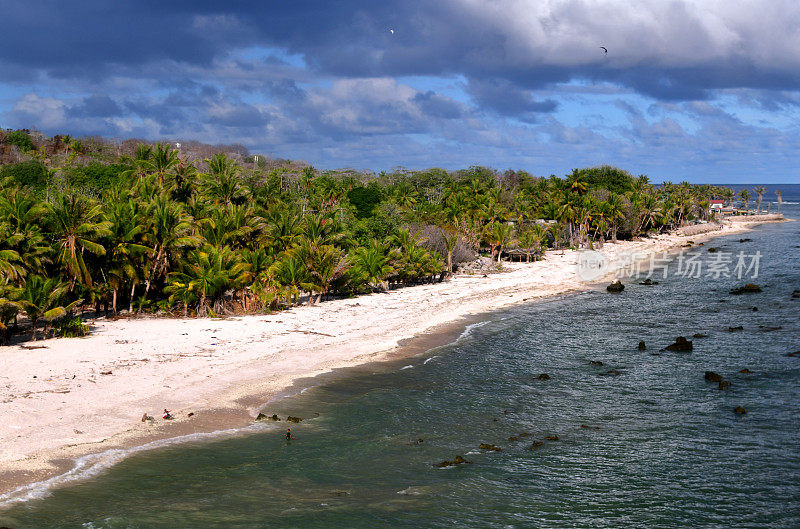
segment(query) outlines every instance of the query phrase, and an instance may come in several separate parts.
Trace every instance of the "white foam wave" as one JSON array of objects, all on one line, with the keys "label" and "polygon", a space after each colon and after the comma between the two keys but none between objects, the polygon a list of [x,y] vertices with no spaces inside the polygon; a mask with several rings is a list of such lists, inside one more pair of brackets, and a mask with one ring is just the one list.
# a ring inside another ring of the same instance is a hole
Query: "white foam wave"
[{"label": "white foam wave", "polygon": [[467,337],[471,334],[473,330],[481,327],[491,322],[491,320],[486,320],[480,322],[474,323],[467,326],[461,334],[456,341],[457,342],[462,339]]},{"label": "white foam wave", "polygon": [[415,367],[412,365],[407,365],[401,368],[399,369],[402,370],[409,369]]},{"label": "white foam wave", "polygon": [[244,427],[204,433],[195,433],[177,437],[153,441],[139,446],[125,449],[111,449],[100,453],[87,455],[76,459],[74,467],[70,470],[64,473],[39,482],[27,484],[0,496],[0,509],[6,508],[14,504],[41,498],[48,496],[52,489],[66,484],[83,480],[99,475],[114,465],[132,455],[151,450],[194,441],[209,440],[214,440],[267,429],[268,425],[257,423]]},{"label": "white foam wave", "polygon": [[435,355],[433,356],[428,358],[424,360],[423,365],[426,364],[434,359],[439,357],[439,355]]}]

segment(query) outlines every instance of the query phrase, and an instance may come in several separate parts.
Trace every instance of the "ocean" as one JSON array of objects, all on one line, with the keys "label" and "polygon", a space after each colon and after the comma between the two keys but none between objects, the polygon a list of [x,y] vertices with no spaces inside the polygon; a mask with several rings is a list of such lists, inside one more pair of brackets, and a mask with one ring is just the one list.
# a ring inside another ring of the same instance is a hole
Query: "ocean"
[{"label": "ocean", "polygon": [[[684,276],[671,272],[652,287],[630,280],[622,294],[609,294],[602,288],[528,304],[485,315],[451,343],[419,355],[342,371],[312,383],[301,393],[270,403],[266,412],[304,417],[303,423],[292,425],[295,441],[284,440],[285,422],[255,426],[244,432],[139,452],[85,480],[53,489],[35,488],[29,501],[10,503],[0,513],[0,525],[12,528],[168,529],[201,528],[518,528],[526,527],[800,528],[800,358],[786,355],[800,349],[800,300],[791,296],[800,286],[800,222],[763,225],[748,233],[717,238],[694,250],[703,261],[721,255],[760,255],[758,277]],[[786,216],[800,218],[800,186],[783,186]],[[661,352],[679,335],[694,341],[692,352]],[[763,293],[732,295],[728,291],[749,281],[761,285]],[[731,383],[725,390],[704,379],[705,371],[714,371]],[[471,462],[443,468],[435,465],[458,455]],[[479,448],[482,442],[498,446],[502,451]]]}]

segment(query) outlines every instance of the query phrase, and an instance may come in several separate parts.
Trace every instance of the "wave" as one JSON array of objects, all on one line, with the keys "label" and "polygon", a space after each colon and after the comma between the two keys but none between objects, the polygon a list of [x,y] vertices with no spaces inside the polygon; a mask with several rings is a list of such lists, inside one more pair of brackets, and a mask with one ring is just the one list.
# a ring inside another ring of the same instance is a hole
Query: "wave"
[{"label": "wave", "polygon": [[114,465],[135,454],[159,448],[196,441],[232,437],[245,433],[271,429],[270,425],[256,423],[243,427],[204,433],[195,433],[177,437],[157,440],[138,446],[125,449],[112,449],[99,453],[86,455],[76,459],[74,467],[65,473],[37,482],[24,485],[7,493],[0,495],[0,510],[17,503],[43,498],[49,495],[53,489],[68,483],[80,481],[99,475]]},{"label": "wave", "polygon": [[489,324],[492,320],[486,320],[480,322],[474,323],[466,326],[464,330],[455,341],[456,342],[471,335],[472,331],[485,325]]},{"label": "wave", "polygon": [[426,364],[432,360],[439,357],[439,355],[434,355],[424,360],[423,365]]},{"label": "wave", "polygon": [[401,368],[399,369],[402,370],[409,369],[415,367],[412,365],[407,365]]}]

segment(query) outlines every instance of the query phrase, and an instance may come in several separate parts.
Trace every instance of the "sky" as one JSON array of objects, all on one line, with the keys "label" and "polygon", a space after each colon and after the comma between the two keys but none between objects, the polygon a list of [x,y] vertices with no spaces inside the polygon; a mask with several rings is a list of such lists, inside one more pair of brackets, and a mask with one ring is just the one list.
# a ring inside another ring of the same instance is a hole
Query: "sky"
[{"label": "sky", "polygon": [[523,0],[330,1],[109,0],[4,0],[0,28],[0,128],[35,128],[48,134],[97,135],[120,138],[191,139],[214,144],[241,143],[253,152],[309,162],[319,168],[351,168],[379,171],[398,167],[459,169],[475,165],[525,170],[536,175],[564,175],[574,168],[611,164],[660,181],[708,183],[800,183],[800,3],[795,0]]}]

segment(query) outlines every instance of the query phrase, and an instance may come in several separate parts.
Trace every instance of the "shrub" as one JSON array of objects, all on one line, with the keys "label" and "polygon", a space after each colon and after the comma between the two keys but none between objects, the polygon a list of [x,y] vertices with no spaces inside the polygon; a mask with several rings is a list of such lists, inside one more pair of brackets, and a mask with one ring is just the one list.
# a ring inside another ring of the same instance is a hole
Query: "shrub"
[{"label": "shrub", "polygon": [[20,186],[30,186],[37,189],[44,189],[47,184],[48,172],[45,166],[41,162],[34,160],[12,164],[0,167],[0,180],[10,177]]},{"label": "shrub", "polygon": [[67,316],[56,321],[54,325],[54,330],[57,335],[63,337],[82,337],[87,335],[91,332],[89,326],[84,324],[82,319],[78,316]]},{"label": "shrub", "polygon": [[6,144],[15,145],[24,151],[34,150],[35,146],[31,137],[27,132],[20,130],[16,130],[6,134],[4,141]]}]

